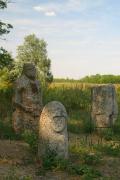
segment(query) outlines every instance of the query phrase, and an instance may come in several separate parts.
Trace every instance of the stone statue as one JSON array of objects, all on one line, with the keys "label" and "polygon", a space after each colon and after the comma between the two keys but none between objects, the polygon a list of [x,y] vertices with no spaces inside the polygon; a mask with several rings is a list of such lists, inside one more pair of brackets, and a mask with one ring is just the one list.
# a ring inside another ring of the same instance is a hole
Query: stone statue
[{"label": "stone statue", "polygon": [[67,123],[67,117],[68,119],[67,113],[65,108],[61,103],[56,101],[52,101],[45,106],[41,114],[39,125],[39,143],[38,154],[40,158],[43,154],[44,156],[48,150],[51,152],[55,152],[56,156],[64,158],[68,158],[68,142]]},{"label": "stone statue", "polygon": [[93,86],[92,93],[92,116],[93,122],[94,122],[96,127],[100,128],[111,127],[113,125],[114,125],[116,118],[117,120],[118,111],[118,107],[116,97],[116,93],[114,85],[102,85],[94,87]]},{"label": "stone statue", "polygon": [[13,100],[13,104],[15,108],[15,110],[13,113],[13,126],[16,133],[20,133],[24,131],[25,130],[30,130],[34,131],[38,130],[38,127],[39,119],[42,109],[42,97],[41,90],[40,86],[39,81],[36,80],[36,71],[35,66],[31,63],[26,63],[25,65],[24,63],[22,74],[17,80],[15,83],[15,92]]}]

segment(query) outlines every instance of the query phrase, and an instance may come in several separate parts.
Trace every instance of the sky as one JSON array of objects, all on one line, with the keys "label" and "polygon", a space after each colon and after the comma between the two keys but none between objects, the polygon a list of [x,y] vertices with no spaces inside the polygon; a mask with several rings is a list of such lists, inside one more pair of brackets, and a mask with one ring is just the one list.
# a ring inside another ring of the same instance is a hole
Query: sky
[{"label": "sky", "polygon": [[54,0],[11,0],[12,2],[8,4],[8,8],[0,11],[0,19],[5,22],[12,24],[14,28],[6,37],[6,41],[0,40],[0,46],[2,46],[12,53],[15,58],[17,46],[22,44],[25,36],[34,33],[38,38],[43,39],[47,42],[48,57],[51,59],[51,69],[53,74],[55,78],[71,78],[78,79],[83,77],[87,75],[98,74],[120,74],[120,0]]}]

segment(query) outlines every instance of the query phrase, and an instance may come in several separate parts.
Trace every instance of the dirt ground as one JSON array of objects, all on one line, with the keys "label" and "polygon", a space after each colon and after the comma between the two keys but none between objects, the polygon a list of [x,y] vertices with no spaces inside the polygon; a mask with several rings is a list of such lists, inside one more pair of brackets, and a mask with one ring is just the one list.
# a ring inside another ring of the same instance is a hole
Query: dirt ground
[{"label": "dirt ground", "polygon": [[32,177],[33,180],[68,180],[79,180],[80,178],[76,176],[74,177],[73,175],[72,177],[65,173],[61,172],[57,172],[57,175],[56,172],[50,172],[45,176],[36,176],[37,164],[38,163],[30,163],[31,158],[31,154],[29,152],[28,147],[29,149],[28,144],[25,143],[21,141],[14,141],[4,140],[0,140],[0,180],[3,180],[14,171],[16,175],[16,176],[21,177],[28,176]]},{"label": "dirt ground", "polygon": [[[29,176],[34,180],[79,180],[83,179],[79,176],[73,176],[68,174],[64,172],[48,172],[47,175],[43,176],[37,176],[36,173],[38,167],[38,163],[30,163],[32,158],[30,153],[29,152],[29,145],[21,141],[14,141],[4,140],[0,140],[0,180],[6,180],[5,177],[7,177],[13,171],[19,177]],[[110,157],[104,157],[103,160],[103,162],[99,167],[100,172],[104,175],[105,178],[99,178],[102,180],[120,180],[120,158]]]}]

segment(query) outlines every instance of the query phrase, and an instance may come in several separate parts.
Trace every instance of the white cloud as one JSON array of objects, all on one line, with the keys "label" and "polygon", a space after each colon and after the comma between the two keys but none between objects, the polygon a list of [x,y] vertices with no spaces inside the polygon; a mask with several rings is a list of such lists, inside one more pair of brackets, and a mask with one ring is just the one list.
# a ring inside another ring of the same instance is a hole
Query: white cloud
[{"label": "white cloud", "polygon": [[43,6],[36,6],[34,7],[33,8],[33,9],[44,14],[46,16],[56,16],[56,12],[54,10],[53,11],[51,7]]},{"label": "white cloud", "polygon": [[49,16],[56,16],[56,13],[53,11],[49,11],[44,13],[46,14],[44,15]]},{"label": "white cloud", "polygon": [[103,3],[104,0],[95,0],[97,1],[89,0],[66,0],[66,1],[59,3],[60,2],[53,3],[49,2],[40,4],[36,6],[33,7],[34,10],[40,12],[45,14],[43,15],[49,14],[50,11],[50,14],[53,14],[53,16],[57,14],[65,13],[70,12],[84,12],[86,10],[93,8],[100,7]]}]

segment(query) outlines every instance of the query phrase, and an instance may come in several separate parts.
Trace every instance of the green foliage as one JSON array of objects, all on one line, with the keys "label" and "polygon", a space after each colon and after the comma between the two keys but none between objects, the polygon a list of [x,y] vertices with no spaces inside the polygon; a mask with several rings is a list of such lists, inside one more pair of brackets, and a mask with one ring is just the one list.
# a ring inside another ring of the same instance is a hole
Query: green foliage
[{"label": "green foliage", "polygon": [[73,79],[65,78],[67,79],[61,78],[57,79],[59,78],[54,78],[53,82],[56,83],[78,83],[80,81],[78,80]]},{"label": "green foliage", "polygon": [[4,22],[0,21],[0,36],[5,35],[3,34],[8,34],[9,33],[11,28],[12,28],[14,27],[10,24],[2,23]]},{"label": "green foliage", "polygon": [[7,0],[0,0],[0,9],[2,9],[7,8]]},{"label": "green foliage", "polygon": [[14,88],[10,87],[6,86],[8,87],[0,88],[0,118],[3,119],[7,118],[11,119],[13,109],[12,104],[13,89]]},{"label": "green foliage", "polygon": [[80,78],[80,82],[88,83],[103,84],[111,83],[115,84],[120,83],[120,75],[103,75],[97,74],[95,75],[87,76],[81,79]]},{"label": "green foliage", "polygon": [[[73,174],[82,176],[86,175],[85,176],[93,178],[98,177],[102,176],[101,175],[100,172],[91,167],[87,166],[89,165],[83,164],[75,164],[73,163],[69,160],[67,160],[57,157],[55,152],[52,152],[48,150],[45,154],[45,156],[43,156],[43,165],[42,169],[41,169],[36,173],[39,175],[44,172],[45,174],[45,171],[50,170],[60,170],[68,172],[69,174]],[[86,159],[87,163],[89,160],[89,164],[91,161],[94,165],[95,164],[98,162],[98,158],[95,156],[96,157],[89,159],[91,160]]]},{"label": "green foliage", "polygon": [[56,156],[56,152],[52,151],[49,150],[49,147],[46,151],[45,156],[44,155],[42,159],[43,163],[44,164],[42,164],[44,169],[47,170],[53,170],[57,165]]},{"label": "green foliage", "polygon": [[3,48],[1,46],[0,51],[0,84],[5,84],[7,81],[8,83],[12,80],[11,71],[13,67],[14,61],[14,60],[9,52],[8,52]]},{"label": "green foliage", "polygon": [[54,82],[57,83],[88,83],[103,84],[109,84],[107,83],[119,84],[120,82],[120,75],[110,75],[112,74],[108,75],[104,75],[96,74],[97,75],[86,76],[82,78],[77,80],[73,79],[65,78],[67,79],[61,79],[63,78],[59,79],[54,79]]},{"label": "green foliage", "polygon": [[99,129],[97,133],[98,133],[99,136],[103,139],[104,137],[104,140],[109,141],[115,141],[120,139],[120,122],[117,122],[114,124],[115,125],[110,128],[103,128]]},{"label": "green foliage", "polygon": [[[3,86],[6,85],[4,86],[8,85],[9,87],[10,83],[11,85],[14,79],[14,77],[12,73],[13,64],[12,63],[7,65],[7,63],[10,63],[8,58],[8,61],[4,55],[3,56],[3,60],[1,57],[0,67],[1,65],[0,74],[0,90],[2,85]],[[3,68],[1,67],[4,66]]]},{"label": "green foliage", "polygon": [[50,171],[56,170],[60,170],[65,171],[67,169],[69,161],[65,159],[58,157],[55,151],[48,150],[50,149],[48,147],[45,154],[45,155],[42,156],[42,167],[41,167],[37,170],[36,175],[45,175],[48,170],[52,170]]},{"label": "green foliage", "polygon": [[95,129],[94,125],[91,118],[89,117],[87,117],[87,119],[83,121],[83,129],[84,133],[88,134],[92,133]]},{"label": "green foliage", "polygon": [[115,136],[114,132],[112,128],[107,128],[102,130],[99,132],[99,134],[101,137],[105,137],[103,138],[108,141],[113,140],[114,136]]},{"label": "green foliage", "polygon": [[48,58],[47,53],[47,48],[46,50],[47,45],[45,41],[36,37],[35,34],[33,34],[25,37],[23,45],[18,46],[17,53],[17,61],[15,70],[18,75],[20,74],[24,63],[29,62],[31,62],[35,64],[38,72],[38,77],[42,82],[44,85],[47,82],[52,82],[53,78],[53,77],[50,71],[51,64],[51,60]]},{"label": "green foliage", "polygon": [[0,100],[1,98],[0,103],[0,137],[6,139],[19,139],[20,137],[14,133],[12,126],[12,114],[13,110],[12,103],[13,90],[12,87],[7,87],[9,86],[5,87],[1,89],[0,90]]},{"label": "green foliage", "polygon": [[0,138],[3,139],[10,139],[11,140],[20,139],[20,136],[19,136],[15,134],[11,124],[11,121],[10,121],[6,123],[4,123],[1,119],[0,122]]},{"label": "green foliage", "polygon": [[95,165],[99,164],[101,160],[101,156],[97,153],[98,154],[92,153],[87,153],[89,154],[85,153],[83,157],[85,164],[90,165]]},{"label": "green foliage", "polygon": [[5,49],[1,47],[0,50],[0,70],[1,70],[6,67],[7,68],[10,70],[12,68],[13,64],[13,58],[12,58],[10,53],[8,53]]},{"label": "green foliage", "polygon": [[106,155],[111,156],[120,157],[120,143],[112,142],[114,143],[108,144],[101,144],[95,145],[95,149],[101,152]]},{"label": "green foliage", "polygon": [[73,111],[69,113],[70,119],[68,122],[68,131],[75,134],[79,134],[82,133],[82,129],[81,122],[82,122],[81,115],[83,112],[81,114],[81,111]]},{"label": "green foliage", "polygon": [[9,88],[10,83],[11,85],[10,78],[10,71],[6,68],[2,68],[4,69],[0,70],[0,89],[4,89],[5,88],[6,89],[7,85]]},{"label": "green foliage", "polygon": [[38,150],[38,135],[33,132],[32,132],[28,130],[26,130],[22,135],[23,138],[26,143],[28,143],[30,147],[30,151],[34,154],[36,154]]},{"label": "green foliage", "polygon": [[68,173],[72,174],[76,174],[84,177],[85,178],[90,178],[88,179],[93,178],[101,177],[101,173],[97,170],[96,169],[91,167],[87,165],[77,165],[71,164],[68,169]]},{"label": "green foliage", "polygon": [[116,122],[112,128],[113,134],[116,135],[120,135],[120,122],[118,122],[120,121]]},{"label": "green foliage", "polygon": [[[5,35],[3,34],[8,34],[9,33],[11,28],[12,28],[14,27],[10,24],[7,24],[3,22],[0,20],[0,36]],[[0,0],[0,9],[8,8],[7,7],[7,5],[8,1],[6,0]]]},{"label": "green foliage", "polygon": [[48,147],[45,153],[46,154],[42,156],[42,166],[45,171],[48,170],[66,170],[69,162],[67,159],[64,159],[60,157],[58,157],[55,151],[51,151]]},{"label": "green foliage", "polygon": [[68,112],[70,112],[74,110],[78,110],[83,109],[89,110],[90,108],[91,97],[90,96],[91,91],[89,89],[83,90],[76,86],[74,88],[61,86],[59,87],[48,88],[46,91],[42,92],[44,93],[43,96],[44,105],[45,104],[51,101],[56,100],[62,102],[65,106]]},{"label": "green foliage", "polygon": [[[2,79],[3,77],[7,78],[4,80],[9,80],[10,75],[10,71],[13,65],[13,59],[10,53],[6,51],[3,47],[0,47],[0,74],[2,73],[2,77],[0,76],[0,84],[1,82],[4,83],[3,79]],[[3,22],[0,19],[0,38],[3,39],[1,38],[4,34],[8,34],[9,33],[11,28],[13,28],[11,24],[7,24]],[[8,0],[0,0],[0,10],[6,8],[7,8],[7,6]],[[9,74],[8,72],[9,70]]]}]

